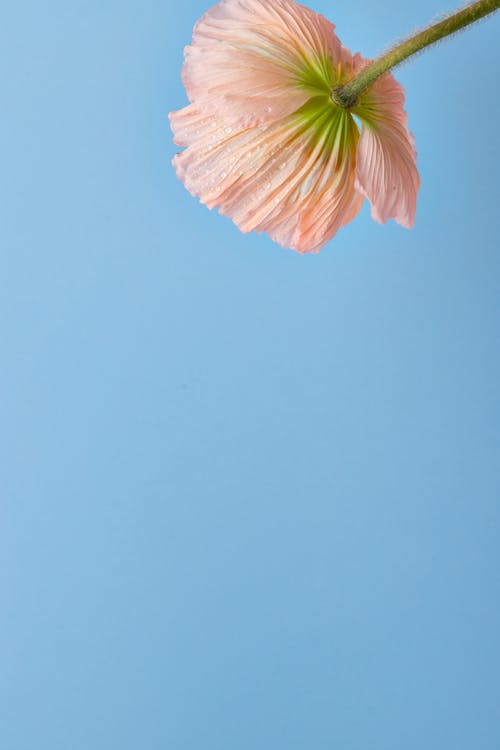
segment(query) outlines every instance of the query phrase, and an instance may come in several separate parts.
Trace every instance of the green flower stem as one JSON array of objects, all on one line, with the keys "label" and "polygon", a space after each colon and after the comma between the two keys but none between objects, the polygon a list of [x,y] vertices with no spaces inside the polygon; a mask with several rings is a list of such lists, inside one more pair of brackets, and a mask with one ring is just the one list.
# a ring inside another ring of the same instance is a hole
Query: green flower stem
[{"label": "green flower stem", "polygon": [[335,103],[346,109],[352,107],[356,102],[360,94],[372,84],[380,76],[414,54],[488,15],[500,8],[500,0],[479,0],[421,31],[396,46],[373,62],[348,83],[333,90],[332,97]]}]

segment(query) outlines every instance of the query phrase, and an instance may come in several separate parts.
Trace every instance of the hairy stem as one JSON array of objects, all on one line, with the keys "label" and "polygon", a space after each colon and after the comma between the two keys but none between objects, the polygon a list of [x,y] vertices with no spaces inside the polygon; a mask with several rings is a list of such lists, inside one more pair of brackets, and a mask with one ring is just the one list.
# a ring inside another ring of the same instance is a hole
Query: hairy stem
[{"label": "hairy stem", "polygon": [[336,104],[344,108],[350,108],[355,104],[360,94],[367,88],[380,76],[414,54],[469,25],[500,8],[500,0],[479,0],[419,32],[401,43],[374,61],[348,83],[333,90],[332,97]]}]

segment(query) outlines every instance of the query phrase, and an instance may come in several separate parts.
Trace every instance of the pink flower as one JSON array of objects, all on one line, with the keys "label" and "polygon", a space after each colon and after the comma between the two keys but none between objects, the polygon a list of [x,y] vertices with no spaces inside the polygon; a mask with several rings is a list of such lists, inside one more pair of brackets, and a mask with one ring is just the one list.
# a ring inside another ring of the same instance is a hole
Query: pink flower
[{"label": "pink flower", "polygon": [[333,89],[354,77],[368,62],[357,54],[353,57],[334,34],[334,26],[323,17],[291,0],[222,0],[200,19],[194,28],[192,45],[186,48],[182,79],[191,103],[182,110],[169,114],[176,144],[187,148],[173,158],[177,174],[188,190],[210,208],[219,207],[220,213],[229,216],[243,232],[265,231],[275,242],[303,253],[316,252],[343,226],[358,214],[365,196],[371,203],[372,218],[382,223],[391,218],[407,228],[413,225],[419,181],[413,138],[407,128],[403,89],[388,72],[378,79],[348,111],[336,105],[330,96]]}]

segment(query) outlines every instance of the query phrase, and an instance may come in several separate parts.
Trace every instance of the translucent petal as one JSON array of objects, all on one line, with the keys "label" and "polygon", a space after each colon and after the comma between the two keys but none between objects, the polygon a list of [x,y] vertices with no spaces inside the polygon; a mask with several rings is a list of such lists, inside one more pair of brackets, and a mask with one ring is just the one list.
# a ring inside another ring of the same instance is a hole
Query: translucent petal
[{"label": "translucent petal", "polygon": [[[413,136],[407,129],[407,117],[404,107],[405,96],[403,87],[395,80],[391,73],[386,73],[363,95],[359,104],[353,111],[361,118],[363,126],[357,150],[356,189],[370,201],[372,218],[381,223],[393,219],[406,228],[413,227],[420,180],[416,165],[416,154]],[[356,55],[355,66],[358,70],[367,62]]]}]

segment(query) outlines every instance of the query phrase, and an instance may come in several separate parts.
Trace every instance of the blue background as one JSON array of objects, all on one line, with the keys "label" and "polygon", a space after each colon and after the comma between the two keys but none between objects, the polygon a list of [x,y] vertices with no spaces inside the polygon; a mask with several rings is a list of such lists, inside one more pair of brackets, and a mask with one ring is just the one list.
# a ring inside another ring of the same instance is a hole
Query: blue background
[{"label": "blue background", "polygon": [[[180,80],[182,49],[207,0],[171,4],[154,0],[22,0],[4,6],[0,31],[1,82],[0,257],[0,750],[332,750],[497,750],[500,746],[500,590],[499,333],[498,46],[499,18],[490,19],[397,72],[407,91],[407,108],[418,147],[422,186],[414,231],[372,223],[368,207],[316,257],[302,257],[256,235],[241,235],[231,222],[199,205],[174,177],[167,112],[186,103]],[[343,43],[369,57],[453,4],[314,0],[313,7],[334,20]]]}]

